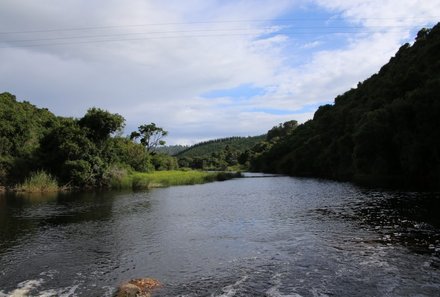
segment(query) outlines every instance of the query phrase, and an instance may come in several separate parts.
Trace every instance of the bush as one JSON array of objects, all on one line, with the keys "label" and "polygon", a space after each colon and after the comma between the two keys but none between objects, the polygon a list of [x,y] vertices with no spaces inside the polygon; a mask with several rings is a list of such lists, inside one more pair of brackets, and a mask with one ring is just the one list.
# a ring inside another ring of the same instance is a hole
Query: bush
[{"label": "bush", "polygon": [[103,185],[115,189],[119,189],[130,188],[132,185],[132,181],[129,176],[132,170],[131,170],[130,166],[121,164],[111,164],[105,171],[103,175]]},{"label": "bush", "polygon": [[93,183],[93,172],[92,167],[88,161],[82,160],[77,160],[73,161],[66,161],[63,167],[63,176],[66,181],[73,182],[74,185],[80,186],[84,186]]},{"label": "bush", "polygon": [[36,192],[51,192],[58,191],[59,187],[57,182],[55,178],[54,178],[49,174],[44,171],[38,171],[33,173],[32,173],[30,177],[26,179],[23,183],[17,186],[18,191],[35,193]]}]

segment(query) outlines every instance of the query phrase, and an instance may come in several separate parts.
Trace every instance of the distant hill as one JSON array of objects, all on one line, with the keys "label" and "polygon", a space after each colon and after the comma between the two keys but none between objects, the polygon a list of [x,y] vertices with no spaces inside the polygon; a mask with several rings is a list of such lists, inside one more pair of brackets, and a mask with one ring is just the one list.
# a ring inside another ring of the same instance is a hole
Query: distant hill
[{"label": "distant hill", "polygon": [[227,145],[230,150],[238,151],[242,152],[253,147],[258,143],[265,139],[265,134],[260,136],[238,137],[232,137],[212,140],[199,143],[192,146],[176,154],[176,157],[181,158],[186,157],[193,158],[197,157],[202,158],[209,157],[213,154],[219,153],[224,150]]},{"label": "distant hill", "polygon": [[173,156],[189,148],[189,146],[183,145],[170,145],[166,146],[163,146],[155,148],[155,152],[167,154],[171,156]]},{"label": "distant hill", "polygon": [[424,188],[440,188],[440,24],[430,29],[423,29],[419,32],[413,45],[407,44],[403,45],[396,54],[379,72],[344,94],[335,98],[335,104],[321,106],[316,112],[313,119],[301,125],[291,134],[281,139],[262,154],[257,154],[251,162],[254,170],[304,176],[324,177],[336,179],[360,181],[375,185],[384,184],[391,184],[399,186],[416,186]]}]

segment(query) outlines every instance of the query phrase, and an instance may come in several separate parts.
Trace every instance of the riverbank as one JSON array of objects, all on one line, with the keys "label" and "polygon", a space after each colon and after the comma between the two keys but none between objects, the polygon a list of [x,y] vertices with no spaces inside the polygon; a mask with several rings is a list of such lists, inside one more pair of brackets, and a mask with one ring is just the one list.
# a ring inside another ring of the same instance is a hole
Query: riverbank
[{"label": "riverbank", "polygon": [[[132,172],[122,171],[118,174],[114,174],[108,178],[108,186],[103,188],[114,190],[130,189],[137,190],[144,190],[154,188],[159,188],[180,185],[189,185],[200,184],[217,181],[222,181],[243,176],[238,172],[214,172],[190,170],[170,170],[168,171],[156,171],[147,173],[134,171]],[[96,190],[96,188],[79,188],[68,185],[59,186],[55,178],[44,172],[37,172],[20,184],[13,187],[6,187],[0,186],[0,193],[8,192],[27,193],[36,193],[65,192],[79,190]]]}]

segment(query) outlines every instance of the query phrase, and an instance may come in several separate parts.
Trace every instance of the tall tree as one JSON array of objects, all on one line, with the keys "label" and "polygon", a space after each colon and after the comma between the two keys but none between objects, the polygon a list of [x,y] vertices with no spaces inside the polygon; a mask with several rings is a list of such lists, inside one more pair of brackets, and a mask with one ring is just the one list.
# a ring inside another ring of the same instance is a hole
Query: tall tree
[{"label": "tall tree", "polygon": [[94,141],[101,142],[109,138],[111,134],[122,130],[124,126],[125,119],[121,115],[117,114],[113,114],[107,111],[95,107],[88,110],[86,114],[77,122],[82,128],[86,128],[88,136]]},{"label": "tall tree", "polygon": [[138,127],[138,131],[133,131],[130,136],[131,139],[139,139],[141,144],[145,146],[146,150],[149,152],[153,152],[156,147],[160,145],[164,145],[166,142],[162,139],[168,135],[168,131],[165,131],[162,127],[157,127],[155,123],[148,124],[142,125]]}]

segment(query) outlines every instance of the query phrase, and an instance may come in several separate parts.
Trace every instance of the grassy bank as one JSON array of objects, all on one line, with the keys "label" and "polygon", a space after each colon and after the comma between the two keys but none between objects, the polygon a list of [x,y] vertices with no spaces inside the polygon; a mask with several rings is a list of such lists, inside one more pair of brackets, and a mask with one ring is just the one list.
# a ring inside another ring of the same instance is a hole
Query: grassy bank
[{"label": "grassy bank", "polygon": [[111,180],[111,188],[116,189],[146,189],[179,185],[188,185],[199,184],[216,181],[221,181],[241,176],[241,173],[217,172],[193,171],[181,171],[176,170],[172,171],[159,171],[148,173],[133,172],[123,176],[120,176]]},{"label": "grassy bank", "polygon": [[56,192],[60,190],[57,182],[55,178],[49,174],[43,171],[39,171],[31,174],[31,176],[26,179],[23,183],[16,186],[14,191],[21,192],[33,193],[46,192]]},{"label": "grassy bank", "polygon": [[[106,176],[106,185],[102,188],[119,189],[129,189],[138,190],[165,187],[179,185],[190,185],[199,184],[216,181],[222,181],[242,176],[240,173],[226,172],[213,172],[189,170],[158,171],[147,173],[137,172],[119,168],[111,169],[111,173]],[[32,174],[22,183],[8,189],[4,187],[0,187],[0,193],[8,191],[26,193],[43,193],[64,191],[77,190],[85,190],[81,188],[71,187],[67,185],[59,186],[56,179],[49,174],[43,171],[39,171]],[[93,188],[85,188],[88,190],[93,190]]]}]

